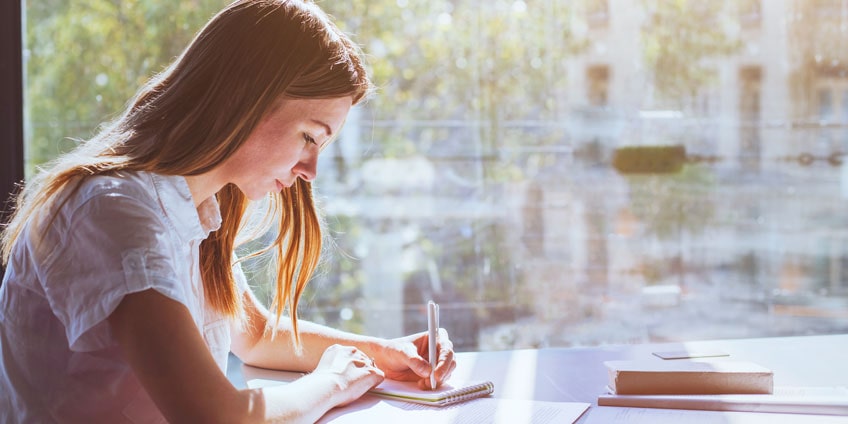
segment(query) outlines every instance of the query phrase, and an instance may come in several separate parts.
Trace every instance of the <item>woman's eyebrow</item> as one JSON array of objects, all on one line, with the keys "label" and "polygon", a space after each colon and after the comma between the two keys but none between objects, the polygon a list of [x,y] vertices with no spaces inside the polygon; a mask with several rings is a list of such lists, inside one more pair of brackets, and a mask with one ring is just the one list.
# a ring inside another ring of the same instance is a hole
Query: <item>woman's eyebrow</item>
[{"label": "woman's eyebrow", "polygon": [[312,122],[317,124],[323,127],[326,134],[327,138],[331,138],[333,133],[331,128],[329,125],[322,121],[315,119],[311,119]]}]

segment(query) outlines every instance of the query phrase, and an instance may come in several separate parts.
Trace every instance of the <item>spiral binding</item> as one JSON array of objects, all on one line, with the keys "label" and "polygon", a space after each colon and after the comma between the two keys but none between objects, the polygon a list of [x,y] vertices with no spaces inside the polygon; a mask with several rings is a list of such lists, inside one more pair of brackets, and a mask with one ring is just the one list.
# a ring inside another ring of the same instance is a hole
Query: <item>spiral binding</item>
[{"label": "spiral binding", "polygon": [[438,400],[437,404],[443,406],[465,401],[489,395],[494,392],[494,385],[490,382],[485,382],[485,383],[464,387],[444,393],[445,397]]}]

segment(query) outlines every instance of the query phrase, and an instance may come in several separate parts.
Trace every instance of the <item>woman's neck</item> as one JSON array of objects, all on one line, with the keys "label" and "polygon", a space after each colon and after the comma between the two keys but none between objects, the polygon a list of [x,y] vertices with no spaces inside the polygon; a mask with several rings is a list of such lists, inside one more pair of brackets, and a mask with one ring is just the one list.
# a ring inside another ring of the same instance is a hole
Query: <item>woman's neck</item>
[{"label": "woman's neck", "polygon": [[214,175],[212,172],[206,174],[186,176],[184,177],[190,190],[195,207],[199,206],[202,202],[211,197],[221,189],[224,184],[216,182]]}]

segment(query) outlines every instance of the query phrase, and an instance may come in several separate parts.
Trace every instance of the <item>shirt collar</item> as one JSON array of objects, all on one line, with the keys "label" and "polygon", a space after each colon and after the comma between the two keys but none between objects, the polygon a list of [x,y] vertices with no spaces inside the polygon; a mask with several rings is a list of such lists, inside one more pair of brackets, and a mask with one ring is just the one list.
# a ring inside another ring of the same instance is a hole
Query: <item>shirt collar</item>
[{"label": "shirt collar", "polygon": [[207,198],[196,208],[187,182],[183,176],[171,176],[156,174],[150,174],[166,215],[172,222],[179,237],[186,243],[197,239],[205,239],[211,232],[220,228],[222,218],[221,217],[219,205],[215,196]]}]

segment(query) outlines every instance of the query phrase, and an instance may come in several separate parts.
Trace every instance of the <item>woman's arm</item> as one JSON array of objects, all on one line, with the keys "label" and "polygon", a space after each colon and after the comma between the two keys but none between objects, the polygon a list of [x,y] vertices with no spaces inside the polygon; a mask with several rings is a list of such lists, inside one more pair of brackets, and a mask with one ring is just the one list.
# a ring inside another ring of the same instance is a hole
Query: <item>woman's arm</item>
[{"label": "woman's arm", "polygon": [[184,422],[314,422],[331,408],[354,400],[382,380],[383,372],[371,366],[367,357],[360,351],[347,347],[335,346],[318,359],[315,372],[290,384],[268,388],[241,391],[234,388],[215,363],[192,318],[185,306],[153,290],[147,290],[126,296],[108,319],[109,325],[118,342],[127,361],[152,399],[169,422],[179,423]]},{"label": "woman's arm", "polygon": [[[250,290],[246,290],[243,303],[249,321],[243,326],[234,325],[232,329],[232,352],[246,364],[265,368],[309,372],[314,369],[321,355],[327,347],[336,344],[354,346],[373,358],[379,368],[384,371],[387,378],[399,380],[418,380],[421,387],[427,387],[431,369],[428,358],[427,332],[396,339],[386,339],[364,336],[342,331],[302,320],[298,324],[303,349],[301,355],[297,354],[292,344],[290,319],[283,317],[274,331],[266,331],[266,326],[274,326],[274,317],[255,297]],[[452,344],[446,331],[441,329],[439,340],[439,359],[436,369],[437,386],[447,380],[456,366]]]},{"label": "woman's arm", "polygon": [[255,297],[250,289],[244,291],[243,304],[247,319],[245,323],[233,323],[231,329],[232,342],[231,351],[246,364],[271,369],[279,369],[291,371],[311,372],[315,369],[322,354],[330,346],[336,344],[356,346],[370,356],[374,357],[375,352],[379,347],[379,339],[348,333],[302,320],[298,321],[303,352],[298,356],[291,337],[291,323],[288,317],[282,316],[276,331],[266,331],[266,326],[273,326],[275,318]]}]

